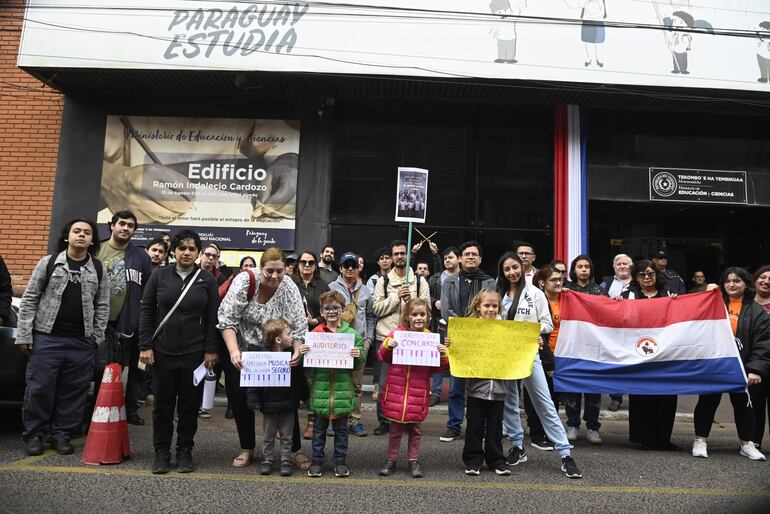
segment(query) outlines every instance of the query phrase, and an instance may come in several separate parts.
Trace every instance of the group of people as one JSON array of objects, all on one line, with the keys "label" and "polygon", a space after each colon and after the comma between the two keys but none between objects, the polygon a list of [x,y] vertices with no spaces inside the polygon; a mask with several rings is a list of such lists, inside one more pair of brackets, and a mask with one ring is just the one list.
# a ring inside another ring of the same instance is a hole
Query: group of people
[{"label": "group of people", "polygon": [[[451,343],[444,330],[452,316],[535,322],[540,324],[539,347],[530,376],[520,381],[460,378],[450,375],[447,425],[439,440],[449,443],[460,438],[466,422],[462,459],[466,475],[479,475],[483,464],[498,475],[510,475],[510,468],[527,461],[519,404],[523,400],[532,447],[558,453],[562,470],[570,479],[583,477],[570,450],[585,420],[587,442],[601,445],[599,413],[601,395],[554,392],[554,353],[558,345],[561,294],[567,290],[628,301],[686,294],[682,279],[668,267],[665,249],[635,261],[623,253],[613,259],[614,274],[596,282],[594,263],[588,255],[577,256],[569,265],[557,259],[537,270],[534,245],[521,241],[498,259],[494,278],[482,269],[483,251],[479,242],[469,241],[441,252],[429,241],[433,264],[415,259],[417,274],[407,263],[409,249],[405,241],[396,240],[376,252],[377,272],[366,280],[361,256],[347,251],[335,262],[335,248],[327,245],[319,255],[308,249],[288,257],[276,247],[264,250],[258,263],[246,256],[235,273],[220,265],[221,250],[214,244],[204,245],[196,232],[182,229],[168,242],[159,237],[141,249],[130,244],[138,222],[131,212],[121,211],[111,219],[109,239],[99,242],[95,223],[78,217],[63,226],[55,253],[38,261],[22,299],[16,343],[29,354],[23,421],[27,454],[39,455],[48,435],[57,453],[73,453],[71,438],[80,432],[90,382],[99,376],[98,356],[106,345],[117,350],[129,370],[126,391],[127,422],[144,425],[137,412],[145,378],[137,363],[150,366],[153,395],[153,473],[169,473],[176,410],[176,471],[189,473],[195,469],[192,453],[201,407],[202,387],[192,385],[192,373],[202,362],[224,373],[229,415],[234,418],[241,450],[232,462],[234,467],[247,467],[261,454],[259,473],[289,475],[298,467],[312,477],[322,476],[327,435],[333,436],[334,474],[340,478],[350,474],[346,461],[349,434],[361,437],[369,434],[361,420],[363,369],[368,356],[374,364],[378,423],[374,435],[389,435],[388,453],[378,473],[386,477],[396,470],[403,433],[408,434],[408,474],[423,477],[420,461],[421,424],[440,399]],[[767,380],[770,369],[770,266],[763,266],[752,275],[742,268],[728,267],[715,287],[720,288],[748,378],[748,393],[730,393],[742,455],[754,460],[765,460],[760,448],[769,405]],[[671,440],[677,397],[629,395],[629,438],[646,450],[677,450]],[[239,384],[243,351],[289,352],[291,387],[241,388]],[[311,348],[305,341],[308,331],[353,334],[353,369],[303,368],[303,358]],[[439,332],[440,365],[436,367],[394,364],[397,331]],[[721,395],[701,395],[696,408],[693,456],[707,457],[707,439]],[[257,409],[262,413],[263,439],[258,453],[255,425]],[[299,406],[308,406],[307,427],[301,431]],[[310,459],[302,452],[302,438],[312,440]],[[609,409],[618,410],[624,397],[612,396]],[[559,417],[560,403],[566,408],[566,428]],[[502,449],[504,436],[511,442],[507,453]]]}]

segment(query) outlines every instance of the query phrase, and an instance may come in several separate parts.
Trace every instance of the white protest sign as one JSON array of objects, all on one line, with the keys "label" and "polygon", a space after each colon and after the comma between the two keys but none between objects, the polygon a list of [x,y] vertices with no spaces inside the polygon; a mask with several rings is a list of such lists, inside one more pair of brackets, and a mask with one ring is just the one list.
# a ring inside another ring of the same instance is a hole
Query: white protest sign
[{"label": "white protest sign", "polygon": [[354,334],[348,333],[340,334],[336,333],[316,332],[308,332],[305,338],[305,342],[310,348],[308,352],[304,357],[303,366],[311,368],[331,368],[352,369],[354,365],[354,360],[350,353],[354,346]]},{"label": "white protest sign", "polygon": [[440,338],[439,334],[427,332],[397,331],[394,334],[394,339],[398,344],[393,350],[392,362],[395,364],[437,367],[440,365],[440,354],[436,346],[440,343]]},{"label": "white protest sign", "polygon": [[291,356],[291,352],[243,352],[241,357],[242,367],[240,378],[240,387],[289,387],[291,384],[291,371],[289,363]]}]

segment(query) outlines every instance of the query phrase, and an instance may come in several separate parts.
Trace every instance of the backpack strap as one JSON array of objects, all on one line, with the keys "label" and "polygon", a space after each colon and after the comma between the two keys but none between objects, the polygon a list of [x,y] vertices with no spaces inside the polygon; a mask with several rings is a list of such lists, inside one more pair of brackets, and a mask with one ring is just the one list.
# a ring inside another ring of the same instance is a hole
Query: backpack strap
[{"label": "backpack strap", "polygon": [[256,277],[253,271],[249,267],[246,271],[249,277],[249,283],[247,291],[247,300],[250,302],[253,298],[256,292]]}]

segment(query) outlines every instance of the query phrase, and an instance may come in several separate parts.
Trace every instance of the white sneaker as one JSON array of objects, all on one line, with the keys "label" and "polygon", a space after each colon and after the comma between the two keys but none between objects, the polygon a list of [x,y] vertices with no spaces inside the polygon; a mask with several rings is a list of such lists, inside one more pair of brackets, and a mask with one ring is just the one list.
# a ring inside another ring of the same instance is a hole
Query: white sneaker
[{"label": "white sneaker", "polygon": [[758,450],[756,448],[752,442],[748,442],[742,445],[740,449],[740,455],[744,456],[752,460],[762,461],[766,460],[765,456]]},{"label": "white sneaker", "polygon": [[699,439],[695,439],[693,443],[692,452],[692,456],[695,457],[708,458],[707,447],[707,441]]},{"label": "white sneaker", "polygon": [[579,429],[580,428],[568,426],[566,434],[567,434],[567,439],[570,441],[575,441],[578,439],[579,435]]},{"label": "white sneaker", "polygon": [[599,434],[598,430],[593,430],[589,429],[588,431],[587,429],[587,440],[589,443],[597,445],[602,444],[602,440]]}]

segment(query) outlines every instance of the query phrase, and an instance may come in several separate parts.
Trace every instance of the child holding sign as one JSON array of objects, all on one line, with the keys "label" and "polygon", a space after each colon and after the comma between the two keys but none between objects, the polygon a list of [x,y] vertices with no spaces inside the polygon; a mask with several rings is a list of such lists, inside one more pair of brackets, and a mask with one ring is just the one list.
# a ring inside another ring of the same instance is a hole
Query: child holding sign
[{"label": "child holding sign", "polygon": [[[263,443],[262,447],[263,461],[260,468],[260,475],[271,475],[273,468],[276,434],[280,432],[280,476],[292,476],[292,446],[295,412],[299,404],[300,368],[294,365],[291,369],[291,383],[289,387],[252,387],[247,390],[247,404],[250,409],[260,409],[263,415]],[[291,326],[285,319],[272,319],[263,323],[263,344],[256,350],[267,352],[291,352],[293,339]]]},{"label": "child holding sign", "polygon": [[381,409],[384,417],[390,421],[388,454],[386,463],[378,473],[382,476],[390,476],[395,469],[403,433],[409,432],[408,454],[410,475],[416,479],[424,475],[418,461],[421,436],[421,424],[427,417],[432,384],[431,375],[442,370],[447,364],[448,360],[445,346],[437,342],[436,347],[440,355],[440,365],[436,367],[421,365],[393,364],[393,349],[398,346],[400,333],[404,331],[423,332],[431,333],[427,328],[430,322],[430,307],[424,299],[415,298],[408,301],[403,309],[399,326],[389,334],[382,344],[378,354],[379,360],[389,363],[388,372],[381,396]]},{"label": "child holding sign", "polygon": [[[312,385],[310,396],[310,408],[315,414],[312,443],[312,462],[307,475],[313,477],[322,477],[322,465],[325,458],[324,452],[328,427],[331,421],[334,432],[334,445],[335,477],[349,477],[349,470],[346,464],[346,458],[348,446],[348,418],[355,406],[355,400],[352,377],[353,369],[331,368],[317,368],[313,369]],[[325,321],[317,326],[312,332],[349,333],[354,334],[354,346],[349,353],[354,359],[354,370],[363,366],[363,337],[340,318],[345,303],[341,293],[334,291],[328,291],[320,294],[321,315]],[[300,353],[304,356],[312,348],[307,344],[301,344]]]},{"label": "child holding sign", "polygon": [[[483,462],[498,475],[510,475],[511,471],[507,468],[502,445],[502,429],[504,401],[508,391],[507,381],[491,379],[466,379],[467,403],[466,411],[467,429],[462,458],[465,465],[465,475],[478,476]],[[469,317],[488,319],[499,319],[501,301],[499,296],[495,291],[485,288],[474,296],[468,307]],[[446,338],[445,342],[448,346],[451,342]]]}]

